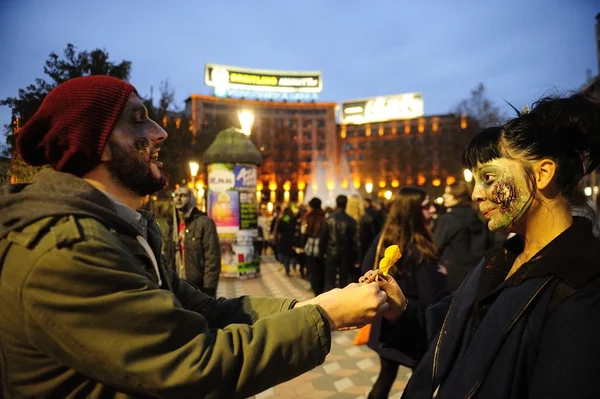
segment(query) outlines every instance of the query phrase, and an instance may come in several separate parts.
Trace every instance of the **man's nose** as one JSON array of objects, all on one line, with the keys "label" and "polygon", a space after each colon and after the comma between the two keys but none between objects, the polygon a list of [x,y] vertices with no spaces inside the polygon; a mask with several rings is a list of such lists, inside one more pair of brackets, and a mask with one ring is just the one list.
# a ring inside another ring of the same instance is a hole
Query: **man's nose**
[{"label": "man's nose", "polygon": [[168,138],[168,134],[160,125],[153,121],[154,127],[152,134],[152,141],[156,143],[160,143],[167,139]]}]

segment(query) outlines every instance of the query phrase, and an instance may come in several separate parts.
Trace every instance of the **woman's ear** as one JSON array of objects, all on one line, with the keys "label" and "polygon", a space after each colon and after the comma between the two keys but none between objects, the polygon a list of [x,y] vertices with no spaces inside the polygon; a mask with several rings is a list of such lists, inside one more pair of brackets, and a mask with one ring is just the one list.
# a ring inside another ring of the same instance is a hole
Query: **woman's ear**
[{"label": "woman's ear", "polygon": [[551,183],[556,173],[557,165],[555,161],[549,158],[545,158],[540,160],[535,163],[534,168],[536,183],[538,189],[543,190],[547,188]]}]

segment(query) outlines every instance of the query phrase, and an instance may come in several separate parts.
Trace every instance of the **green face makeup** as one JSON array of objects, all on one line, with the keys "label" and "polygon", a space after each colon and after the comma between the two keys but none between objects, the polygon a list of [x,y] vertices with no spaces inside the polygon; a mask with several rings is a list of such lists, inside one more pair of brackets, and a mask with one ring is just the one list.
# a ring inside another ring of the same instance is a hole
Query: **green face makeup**
[{"label": "green face makeup", "polygon": [[485,200],[479,205],[488,223],[488,227],[491,231],[502,230],[506,230],[518,220],[525,212],[529,204],[530,196],[530,191],[527,186],[525,176],[514,172],[521,170],[516,165],[510,164],[513,162],[506,160],[494,160],[482,167],[476,177],[476,181],[481,187],[485,193]]}]

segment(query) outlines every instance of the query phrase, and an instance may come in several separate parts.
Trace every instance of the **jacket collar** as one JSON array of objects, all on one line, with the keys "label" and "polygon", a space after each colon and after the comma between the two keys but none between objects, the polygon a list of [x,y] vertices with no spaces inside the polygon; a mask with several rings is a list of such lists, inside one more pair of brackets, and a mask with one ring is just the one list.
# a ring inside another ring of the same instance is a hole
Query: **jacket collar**
[{"label": "jacket collar", "polygon": [[[542,249],[528,261],[528,277],[541,277],[553,274],[558,276],[563,282],[575,289],[579,288],[600,275],[598,264],[600,257],[600,246],[598,240],[593,236],[591,223],[587,218],[579,217],[573,217],[573,224]],[[487,267],[505,267],[507,262],[512,262],[523,249],[522,237],[516,236],[504,242],[503,246],[492,249],[485,255]]]}]

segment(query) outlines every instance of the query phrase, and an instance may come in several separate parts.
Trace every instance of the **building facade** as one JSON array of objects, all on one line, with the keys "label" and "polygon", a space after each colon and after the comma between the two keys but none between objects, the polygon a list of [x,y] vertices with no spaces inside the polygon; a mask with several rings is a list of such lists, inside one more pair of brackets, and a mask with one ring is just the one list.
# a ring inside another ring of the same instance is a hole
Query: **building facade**
[{"label": "building facade", "polygon": [[463,116],[448,114],[364,124],[343,124],[339,126],[339,136],[343,143],[342,165],[347,162],[351,174],[352,184],[359,192],[383,195],[387,191],[392,191],[402,186],[420,186],[427,190],[433,198],[439,196],[443,193],[444,186],[464,177],[461,165],[461,155],[473,133],[469,128],[469,120]]},{"label": "building facade", "polygon": [[186,100],[186,113],[192,122],[193,132],[197,139],[210,130],[211,126],[220,125],[238,126],[237,113],[242,110],[248,110],[254,113],[254,122],[250,138],[263,155],[263,164],[259,167],[257,189],[263,192],[263,199],[274,202],[289,201],[303,201],[303,195],[314,171],[313,159],[321,160],[320,167],[337,169],[340,148],[335,115],[336,103],[295,102],[279,102],[224,98],[194,94]]}]

